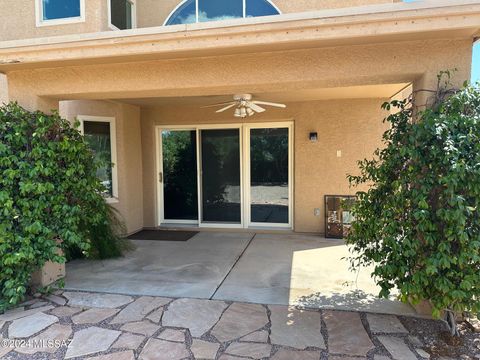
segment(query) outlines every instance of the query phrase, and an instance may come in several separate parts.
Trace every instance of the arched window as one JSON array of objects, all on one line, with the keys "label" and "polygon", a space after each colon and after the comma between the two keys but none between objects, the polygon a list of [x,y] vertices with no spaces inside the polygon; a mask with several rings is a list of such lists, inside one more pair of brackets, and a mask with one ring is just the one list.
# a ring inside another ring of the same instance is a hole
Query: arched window
[{"label": "arched window", "polygon": [[186,24],[200,22],[214,21],[231,19],[275,15],[280,14],[279,9],[268,0],[185,0],[176,8],[168,18],[164,25]]}]

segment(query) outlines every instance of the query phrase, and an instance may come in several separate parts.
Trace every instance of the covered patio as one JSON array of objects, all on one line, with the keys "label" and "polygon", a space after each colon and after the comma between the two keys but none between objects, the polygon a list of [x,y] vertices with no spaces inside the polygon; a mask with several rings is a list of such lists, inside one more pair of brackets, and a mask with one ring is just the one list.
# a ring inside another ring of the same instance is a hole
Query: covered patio
[{"label": "covered patio", "polygon": [[140,295],[210,299],[265,304],[292,305],[309,308],[352,310],[407,315],[415,314],[413,308],[394,299],[389,300],[376,298],[379,291],[370,276],[372,269],[364,268],[359,273],[349,272],[348,251],[342,240],[326,239],[316,235],[304,235],[289,233],[270,233],[203,231],[184,242],[141,240],[132,241],[136,249],[120,259],[98,261],[76,260],[67,264],[66,289]]},{"label": "covered patio", "polygon": [[[342,242],[320,238],[325,232],[325,195],[354,195],[356,189],[350,189],[346,176],[358,170],[356,161],[370,156],[381,144],[381,136],[387,125],[381,122],[388,114],[380,106],[409,86],[415,90],[436,88],[438,71],[457,68],[451,86],[460,85],[470,77],[472,38],[478,33],[479,9],[465,0],[455,4],[427,2],[405,6],[401,4],[279,15],[275,18],[247,19],[55,37],[0,44],[0,71],[8,76],[8,98],[31,110],[58,110],[61,116],[72,121],[79,119],[109,138],[112,164],[109,199],[125,221],[128,233],[170,224],[166,214],[161,137],[176,129],[190,133],[196,158],[189,167],[197,186],[189,210],[197,208],[195,213],[182,212],[173,219],[203,229],[214,226],[218,232],[203,232],[183,243],[136,241],[137,250],[120,259],[101,262],[73,262],[67,265],[67,288],[171,296],[181,296],[352,309],[409,314],[411,309],[395,302],[387,302],[373,299],[377,293],[368,270],[355,274],[348,272],[348,263],[341,258],[349,254]],[[272,208],[284,208],[271,218],[276,232],[265,235],[259,229],[272,229],[262,212],[258,212],[259,222],[248,212],[256,206],[248,156],[252,146],[248,141],[258,128],[272,133],[281,128],[278,138],[289,140],[280,153],[284,158],[280,192],[272,192]],[[254,99],[284,103],[287,109],[273,108],[249,118],[235,118],[232,109],[221,114],[203,106],[230,100],[237,94],[252,94]],[[236,143],[234,157],[225,156],[218,163],[230,165],[233,175],[214,171],[211,177],[205,176],[203,139],[214,139],[215,129],[223,131],[222,144]],[[213,208],[213,221],[205,218],[206,209],[220,199],[235,205],[235,211],[223,211],[224,207]],[[201,187],[208,179],[213,179],[217,192]],[[60,270],[46,277],[51,281],[63,276]],[[213,202],[201,203],[213,192]],[[426,97],[418,96],[419,105],[425,104]],[[235,215],[234,219],[221,218],[226,215]]]}]

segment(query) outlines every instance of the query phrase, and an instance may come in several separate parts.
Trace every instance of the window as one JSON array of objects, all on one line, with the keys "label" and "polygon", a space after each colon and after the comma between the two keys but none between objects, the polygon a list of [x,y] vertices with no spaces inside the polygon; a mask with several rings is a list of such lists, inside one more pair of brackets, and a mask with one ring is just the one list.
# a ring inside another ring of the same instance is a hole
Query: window
[{"label": "window", "polygon": [[136,17],[135,0],[107,0],[109,5],[109,25],[112,29],[117,30],[122,30],[131,29],[136,27]]},{"label": "window", "polygon": [[239,18],[266,16],[280,14],[279,10],[268,0],[185,0],[177,7],[167,19],[164,25],[187,24],[199,22],[215,21]]},{"label": "window", "polygon": [[100,165],[97,171],[97,175],[106,189],[103,195],[110,200],[118,197],[118,188],[116,164],[116,147],[115,124],[115,118],[83,116],[78,116],[81,123],[80,129],[86,140],[94,152],[95,159]]},{"label": "window", "polygon": [[61,24],[81,22],[85,21],[85,0],[35,0],[36,14],[36,18],[37,26],[56,25]]}]

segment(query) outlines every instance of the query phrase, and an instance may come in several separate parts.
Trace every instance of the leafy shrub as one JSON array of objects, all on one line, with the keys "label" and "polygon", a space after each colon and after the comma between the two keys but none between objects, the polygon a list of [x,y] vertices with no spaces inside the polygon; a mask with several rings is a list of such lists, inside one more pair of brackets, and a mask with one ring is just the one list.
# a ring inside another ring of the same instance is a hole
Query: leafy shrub
[{"label": "leafy shrub", "polygon": [[[458,334],[453,314],[466,311],[478,316],[480,312],[480,89],[468,86],[458,91],[439,86],[434,97],[436,101],[429,109],[419,112],[412,105],[412,99],[385,103],[383,109],[397,111],[386,118],[392,127],[383,135],[385,149],[375,151],[375,159],[359,161],[361,175],[349,177],[352,184],[367,184],[372,185],[367,192],[358,192],[358,200],[352,209],[356,219],[347,243],[352,245],[354,255],[350,258],[354,268],[362,264],[374,264],[374,277],[381,290],[380,296],[387,297],[394,288],[398,288],[402,300],[417,302],[425,299],[430,301],[433,307],[433,315],[438,318],[444,312],[453,334]],[[439,85],[442,78],[444,73],[439,76]]]},{"label": "leafy shrub", "polygon": [[0,107],[0,309],[12,306],[23,299],[32,273],[43,266],[48,261],[63,263],[66,257],[58,252],[59,247],[64,253],[76,248],[88,256],[102,257],[121,254],[118,248],[118,236],[113,225],[117,222],[101,194],[105,189],[96,176],[96,171],[99,164],[95,163],[93,154],[79,132],[67,121],[60,118],[57,114],[49,115],[39,112],[29,112],[14,103]]}]

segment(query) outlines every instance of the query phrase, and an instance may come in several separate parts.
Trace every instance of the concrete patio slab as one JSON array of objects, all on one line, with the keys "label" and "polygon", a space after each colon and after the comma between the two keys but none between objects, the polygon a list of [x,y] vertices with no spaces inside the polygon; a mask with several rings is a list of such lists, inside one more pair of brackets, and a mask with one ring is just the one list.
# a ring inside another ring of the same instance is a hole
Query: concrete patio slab
[{"label": "concrete patio slab", "polygon": [[84,290],[128,294],[136,294],[156,296],[202,298],[210,298],[216,290],[242,253],[254,234],[250,233],[202,232],[185,242],[149,241],[131,241],[136,247],[135,251],[129,253],[123,258],[99,261],[78,260],[67,263],[66,289],[75,290]]},{"label": "concrete patio slab", "polygon": [[211,299],[277,305],[291,305],[303,307],[362,311],[401,315],[416,315],[414,308],[393,299],[389,300],[378,298],[379,289],[370,276],[373,268],[364,268],[357,274],[349,271],[349,261],[343,258],[350,256],[343,240],[326,239],[319,236],[287,233],[256,233],[226,231],[212,232],[204,231],[185,242],[149,241],[132,241],[137,249],[127,254],[124,258],[100,261],[73,261],[67,265],[66,289],[116,293],[121,294],[159,296],[175,298],[188,298]]},{"label": "concrete patio slab", "polygon": [[213,298],[219,300],[227,300],[284,305],[296,305],[309,308],[326,308],[386,313],[404,315],[414,315],[415,311],[410,306],[394,300],[379,299],[378,294],[380,290],[374,283],[371,277],[372,268],[363,268],[358,275],[349,270],[349,262],[344,257],[351,256],[343,240],[327,239],[315,236],[296,234],[256,234],[254,238],[239,261],[225,280]]}]

